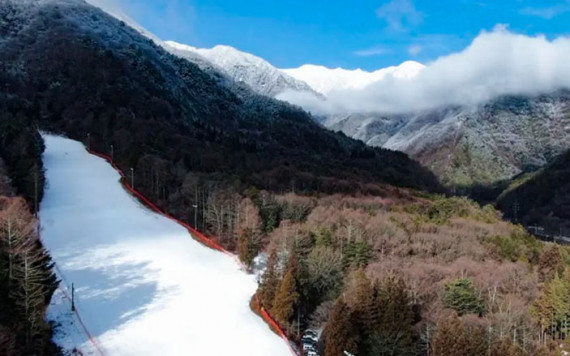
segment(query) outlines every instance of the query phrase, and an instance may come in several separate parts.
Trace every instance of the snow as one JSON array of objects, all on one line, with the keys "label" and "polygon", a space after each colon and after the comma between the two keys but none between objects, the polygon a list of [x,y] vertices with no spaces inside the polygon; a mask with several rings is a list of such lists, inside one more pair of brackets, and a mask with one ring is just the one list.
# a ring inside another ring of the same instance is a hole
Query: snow
[{"label": "snow", "polygon": [[298,68],[288,69],[282,69],[283,72],[297,79],[305,82],[316,91],[322,94],[327,95],[333,91],[344,90],[358,90],[363,89],[373,83],[383,80],[389,76],[398,79],[411,79],[417,76],[425,67],[423,64],[413,61],[407,61],[398,66],[393,66],[370,72],[359,69],[353,70],[349,70],[341,68],[331,69],[323,66],[307,64]]},{"label": "snow", "polygon": [[[44,161],[48,183],[40,213],[43,241],[57,265],[63,288],[73,282],[76,290],[76,303],[82,320],[105,354],[114,355],[290,355],[289,348],[284,341],[270,330],[263,320],[250,310],[249,302],[257,287],[255,276],[246,274],[232,257],[207,248],[192,239],[186,230],[172,221],[147,209],[125,191],[119,182],[119,174],[104,160],[87,153],[81,143],[65,138],[44,134],[46,145]],[[48,318],[58,323],[54,340],[68,352],[76,346],[85,354],[96,354],[96,350],[89,342],[77,321],[69,311],[69,302],[59,290],[54,296],[48,312]]]},{"label": "snow", "polygon": [[197,55],[205,58],[216,66],[222,69],[229,77],[238,82],[245,83],[257,93],[268,96],[273,97],[287,90],[303,92],[313,92],[309,85],[279,70],[265,60],[249,53],[241,51],[230,46],[220,45],[214,47],[210,49],[202,49],[179,43],[172,41],[165,41],[164,44],[165,49],[170,50],[173,54],[180,55],[189,60],[194,61],[194,57]]}]

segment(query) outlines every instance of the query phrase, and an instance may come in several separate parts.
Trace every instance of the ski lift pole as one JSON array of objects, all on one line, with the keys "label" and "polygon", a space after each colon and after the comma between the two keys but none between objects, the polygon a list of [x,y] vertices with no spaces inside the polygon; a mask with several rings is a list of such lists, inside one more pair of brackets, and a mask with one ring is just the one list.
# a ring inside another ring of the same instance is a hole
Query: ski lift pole
[{"label": "ski lift pole", "polygon": [[72,283],[71,290],[71,311],[74,312],[76,311],[74,300],[74,283]]}]

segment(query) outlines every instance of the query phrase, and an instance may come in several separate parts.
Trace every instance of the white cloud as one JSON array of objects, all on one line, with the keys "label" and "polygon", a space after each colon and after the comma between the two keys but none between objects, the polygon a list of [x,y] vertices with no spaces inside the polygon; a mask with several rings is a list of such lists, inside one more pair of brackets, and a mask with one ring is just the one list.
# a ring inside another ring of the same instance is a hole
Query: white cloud
[{"label": "white cloud", "polygon": [[566,0],[558,4],[546,7],[526,7],[520,10],[520,13],[524,15],[540,17],[546,19],[551,19],[557,16],[565,13],[570,12],[570,1]]},{"label": "white cloud", "polygon": [[421,45],[413,45],[408,48],[408,53],[412,56],[416,56],[422,52],[423,48]]},{"label": "white cloud", "polygon": [[303,106],[309,110],[317,113],[364,112],[402,113],[434,108],[446,105],[470,105],[482,103],[502,95],[532,95],[551,92],[563,88],[570,88],[570,37],[560,37],[551,41],[542,36],[532,37],[511,32],[503,25],[498,25],[492,32],[483,32],[463,51],[440,58],[429,64],[416,76],[410,79],[399,79],[389,76],[361,90],[352,90],[338,91],[330,93],[326,102],[299,96],[282,98]]},{"label": "white cloud", "polygon": [[384,55],[392,53],[392,51],[386,48],[382,47],[373,47],[367,49],[355,51],[354,54],[358,56],[364,57],[377,56]]},{"label": "white cloud", "polygon": [[403,31],[411,27],[417,26],[423,22],[424,14],[417,10],[412,0],[393,0],[386,3],[376,10],[376,15],[381,19],[385,20],[391,30],[396,31]]}]

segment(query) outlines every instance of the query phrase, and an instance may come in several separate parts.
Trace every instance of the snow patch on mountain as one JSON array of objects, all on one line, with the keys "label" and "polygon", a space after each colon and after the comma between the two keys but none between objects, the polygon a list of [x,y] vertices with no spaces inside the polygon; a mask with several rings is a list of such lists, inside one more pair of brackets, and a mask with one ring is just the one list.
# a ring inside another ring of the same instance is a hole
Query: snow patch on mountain
[{"label": "snow patch on mountain", "polygon": [[171,52],[182,56],[193,61],[197,58],[204,58],[222,70],[230,77],[239,83],[245,83],[256,92],[263,95],[274,97],[283,92],[288,90],[315,94],[312,88],[307,84],[290,76],[276,68],[264,59],[245,52],[240,51],[230,46],[219,45],[209,49],[198,48],[172,41],[165,41],[167,47]]},{"label": "snow patch on mountain", "polygon": [[475,183],[488,183],[503,179],[507,179],[525,170],[543,166],[570,147],[569,127],[570,123],[570,91],[560,91],[553,93],[534,97],[512,96],[502,97],[485,104],[466,106],[448,107],[408,114],[389,115],[385,114],[351,114],[330,116],[323,123],[331,129],[342,131],[349,136],[359,139],[371,145],[405,152],[432,170],[447,184],[460,185],[469,185]]}]

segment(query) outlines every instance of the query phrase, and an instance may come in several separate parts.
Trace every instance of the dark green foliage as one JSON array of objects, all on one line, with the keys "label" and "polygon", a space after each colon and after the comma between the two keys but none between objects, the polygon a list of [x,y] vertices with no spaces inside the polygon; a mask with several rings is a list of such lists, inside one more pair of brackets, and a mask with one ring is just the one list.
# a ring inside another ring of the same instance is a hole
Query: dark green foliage
[{"label": "dark green foliage", "polygon": [[[413,307],[408,295],[406,287],[402,280],[394,277],[388,277],[379,283],[372,284],[361,268],[355,272],[354,279],[353,302],[351,307],[354,318],[354,327],[358,334],[356,349],[356,355],[414,355],[417,347],[417,336],[414,328],[415,320]],[[346,330],[347,333],[354,332]]]},{"label": "dark green foliage", "polygon": [[415,322],[413,306],[409,298],[405,284],[402,280],[394,277],[388,277],[383,281],[375,286],[376,294],[375,302],[379,311],[378,318],[373,329],[373,333],[370,337],[370,354],[379,355],[411,355],[415,354],[417,334],[413,328]]},{"label": "dark green foliage", "polygon": [[322,302],[326,300],[334,300],[340,292],[342,286],[343,276],[343,272],[342,257],[339,252],[330,247],[320,246],[314,248],[308,255],[306,259],[308,279],[308,289],[307,294],[311,302],[310,305],[315,307]]},{"label": "dark green foliage", "polygon": [[497,236],[490,239],[489,242],[493,245],[493,249],[502,257],[510,260],[514,262],[518,261],[519,259],[523,259],[533,264],[538,263],[539,258],[543,245],[538,240],[521,229],[515,231],[509,236]]},{"label": "dark green foliage", "polygon": [[474,286],[471,280],[467,278],[458,278],[447,283],[445,287],[444,303],[446,307],[455,310],[460,316],[466,314],[472,314],[483,315],[485,311],[485,305]]},{"label": "dark green foliage", "polygon": [[317,233],[315,243],[317,247],[321,246],[324,247],[328,247],[333,246],[333,240],[332,231],[329,229],[323,229]]},{"label": "dark green foliage", "polygon": [[247,265],[245,266],[251,267],[254,259],[259,252],[260,246],[261,248],[259,239],[256,235],[256,232],[249,228],[247,228],[239,235],[238,240],[238,254],[241,261]]},{"label": "dark green foliage", "polygon": [[556,235],[561,233],[566,236],[570,235],[570,150],[557,158],[554,162],[535,174],[528,180],[517,187],[501,195],[496,204],[503,212],[507,218],[528,226],[541,225],[547,234]]},{"label": "dark green foliage", "polygon": [[469,204],[467,200],[463,198],[452,197],[448,198],[435,199],[433,205],[428,209],[427,214],[429,221],[439,224],[443,224],[447,222],[452,216],[456,216],[463,217],[467,216],[469,212],[468,205]]},{"label": "dark green foliage", "polygon": [[566,269],[562,275],[555,273],[554,277],[543,285],[540,294],[535,303],[532,310],[539,322],[544,332],[550,334],[553,339],[558,339],[563,340],[567,338],[570,333],[570,305],[568,302],[570,299],[570,269]]},{"label": "dark green foliage", "polygon": [[281,216],[282,220],[289,220],[294,223],[304,222],[312,210],[312,206],[307,204],[295,203],[284,203],[282,209]]},{"label": "dark green foliage", "polygon": [[344,266],[351,266],[359,268],[366,267],[366,266],[372,258],[372,248],[364,241],[358,241],[354,242],[347,243],[344,258]]},{"label": "dark green foliage", "polygon": [[0,113],[0,158],[2,158],[9,168],[10,178],[16,187],[19,194],[25,197],[35,211],[43,196],[44,176],[43,164],[41,157],[44,150],[44,145],[40,135],[34,127],[31,117],[24,111],[19,111],[15,114],[11,113],[12,105],[2,105],[2,99],[0,96],[0,107],[5,108]]},{"label": "dark green foliage", "polygon": [[259,210],[259,214],[262,221],[262,231],[267,234],[274,229],[278,227],[282,219],[282,214],[283,208],[281,204],[277,201],[273,195],[263,194],[254,200]]}]

